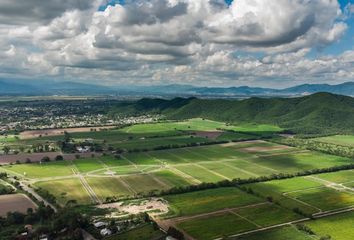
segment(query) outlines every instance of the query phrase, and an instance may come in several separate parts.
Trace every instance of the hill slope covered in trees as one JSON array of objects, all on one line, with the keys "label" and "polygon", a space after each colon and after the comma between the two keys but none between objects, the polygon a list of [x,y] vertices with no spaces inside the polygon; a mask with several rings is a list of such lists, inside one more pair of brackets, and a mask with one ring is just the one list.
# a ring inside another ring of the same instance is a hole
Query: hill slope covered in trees
[{"label": "hill slope covered in trees", "polygon": [[176,98],[171,100],[153,99],[143,99],[129,104],[124,107],[116,106],[114,112],[121,112],[138,113],[147,112],[160,113],[164,115],[169,119],[174,119],[178,120],[199,117],[236,124],[239,123],[257,123],[274,124],[293,131],[301,133],[354,133],[354,98],[326,93],[318,93],[309,96],[296,98],[273,98],[269,99],[261,98],[252,98],[244,100],[213,100],[190,98],[186,99],[180,98]]}]

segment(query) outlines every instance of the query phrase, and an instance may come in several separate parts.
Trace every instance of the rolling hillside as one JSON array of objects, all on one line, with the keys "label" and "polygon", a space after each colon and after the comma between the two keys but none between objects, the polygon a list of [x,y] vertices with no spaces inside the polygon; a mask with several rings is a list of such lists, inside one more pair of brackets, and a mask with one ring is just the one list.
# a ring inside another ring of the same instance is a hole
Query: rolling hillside
[{"label": "rolling hillside", "polygon": [[233,123],[260,123],[275,124],[287,129],[297,132],[308,133],[354,132],[354,98],[326,93],[319,93],[308,96],[297,98],[274,98],[270,99],[258,98],[252,98],[244,100],[210,100],[191,98],[186,99],[182,98],[176,98],[172,100],[152,99],[145,99],[135,102],[124,108],[116,107],[114,111],[134,113],[143,112],[151,112],[164,114],[168,119],[183,119],[201,117],[221,121]]}]

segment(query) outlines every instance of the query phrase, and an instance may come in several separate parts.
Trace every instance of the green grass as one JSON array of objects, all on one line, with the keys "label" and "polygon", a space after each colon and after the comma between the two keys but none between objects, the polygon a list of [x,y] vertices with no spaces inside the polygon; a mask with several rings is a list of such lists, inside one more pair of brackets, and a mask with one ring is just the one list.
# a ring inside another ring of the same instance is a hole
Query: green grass
[{"label": "green grass", "polygon": [[118,148],[127,150],[140,149],[146,149],[151,150],[158,147],[165,146],[184,146],[188,144],[209,142],[210,140],[206,138],[196,137],[188,135],[183,135],[185,136],[164,137],[160,138],[143,138],[139,139],[120,142],[109,142],[109,144],[116,148]]},{"label": "green grass", "polygon": [[350,212],[342,214],[328,217],[320,219],[314,221],[306,222],[306,225],[310,227],[317,235],[322,236],[330,235],[332,238],[330,239],[341,240],[345,240],[354,239],[354,212]]},{"label": "green grass", "polygon": [[204,240],[220,238],[246,231],[255,229],[258,227],[231,213],[227,213],[222,215],[210,217],[199,219],[195,219],[180,223],[177,226],[185,231],[190,235],[196,239],[202,239]]},{"label": "green grass", "polygon": [[306,190],[289,194],[289,196],[294,197],[313,206],[317,207],[324,211],[347,207],[354,205],[354,194],[352,193],[343,192],[329,188],[323,187],[324,188],[319,188]]},{"label": "green grass", "polygon": [[331,173],[327,173],[316,175],[315,176],[322,179],[333,182],[338,183],[342,183],[354,181],[354,171],[350,170],[346,170],[348,171],[343,171]]},{"label": "green grass", "polygon": [[38,182],[34,184],[34,186],[43,188],[44,189],[48,191],[55,196],[59,204],[64,205],[70,200],[75,200],[80,204],[87,204],[91,203],[90,197],[82,185],[82,184],[78,178],[74,178],[70,179],[66,179],[50,181],[42,182]]},{"label": "green grass", "polygon": [[105,201],[107,197],[123,197],[130,196],[133,194],[130,190],[126,188],[119,178],[106,178],[88,177],[86,179],[88,183],[99,198],[103,201]]},{"label": "green grass", "polygon": [[201,167],[194,165],[185,165],[181,166],[175,166],[175,168],[195,178],[202,182],[217,182],[222,180],[226,180],[224,178],[206,170]]},{"label": "green grass", "polygon": [[11,143],[16,142],[19,140],[15,137],[17,136],[12,135],[4,136],[0,135],[0,143]]},{"label": "green grass", "polygon": [[206,190],[188,193],[175,195],[166,196],[165,198],[170,204],[172,212],[176,215],[179,216],[193,215],[208,212],[216,211],[222,209],[239,207],[257,203],[264,201],[252,195],[250,195],[245,193],[236,188],[219,188],[217,189]]},{"label": "green grass", "polygon": [[273,204],[263,204],[265,205],[261,205],[254,207],[248,208],[244,208],[234,211],[235,212],[243,217],[244,217],[252,222],[257,224],[263,227],[274,225],[286,222],[294,221],[294,220],[302,218],[302,216],[296,214],[292,211],[283,208],[277,205]]},{"label": "green grass", "polygon": [[74,164],[81,173],[83,173],[105,168],[105,166],[96,159],[94,158],[91,158],[87,159],[81,159],[73,161]]},{"label": "green grass", "polygon": [[306,152],[304,153],[291,153],[279,155],[265,156],[260,157],[252,159],[251,161],[265,166],[280,172],[286,173],[297,172],[319,168],[326,168],[334,166],[345,165],[353,163],[353,159],[346,158],[332,155],[324,154],[316,152]]},{"label": "green grass", "polygon": [[333,135],[335,136],[322,137],[313,139],[316,141],[327,143],[330,143],[338,145],[354,147],[354,135]]},{"label": "green grass", "polygon": [[44,178],[48,177],[65,176],[71,175],[73,174],[72,169],[68,163],[69,162],[63,161],[59,161],[61,162],[38,163],[26,164],[20,164],[5,166],[2,168],[15,172],[19,174],[24,175],[29,178]]},{"label": "green grass", "polygon": [[260,132],[279,132],[285,130],[282,128],[274,125],[264,124],[241,124],[243,125],[238,125],[233,127],[229,127],[229,129],[231,129],[235,131],[244,132],[251,132],[255,133]]},{"label": "green grass", "polygon": [[186,121],[176,122],[168,122],[148,124],[140,124],[131,126],[122,130],[128,133],[148,133],[182,131],[208,131],[215,130],[218,128],[225,128],[227,127],[225,123],[208,120],[205,120],[198,118],[192,119]]},{"label": "green grass", "polygon": [[128,240],[126,239],[133,240],[142,240],[155,239],[159,239],[163,237],[164,235],[161,231],[157,230],[155,230],[151,224],[136,228],[122,234],[111,236],[104,239],[109,240]]},{"label": "green grass", "polygon": [[292,178],[294,179],[280,180],[251,184],[244,185],[244,187],[251,189],[257,194],[259,194],[263,197],[272,197],[274,202],[278,202],[281,206],[291,210],[295,208],[299,208],[305,213],[311,214],[315,213],[319,211],[315,206],[312,207],[305,204],[297,201],[288,196],[282,194],[291,191],[295,191],[307,188],[316,187],[321,186],[321,184],[315,182],[309,181],[303,178]]},{"label": "green grass", "polygon": [[128,183],[131,188],[137,193],[145,193],[156,190],[161,190],[169,188],[168,186],[163,185],[157,181],[152,177],[148,175],[144,174],[145,175],[135,175],[120,177],[127,183]]},{"label": "green grass", "polygon": [[200,165],[209,169],[217,173],[230,179],[240,178],[245,179],[250,178],[255,176],[241,170],[236,169],[238,168],[233,168],[229,166],[222,163],[202,163],[204,164],[200,164]]},{"label": "green grass", "polygon": [[305,233],[298,230],[293,226],[286,226],[284,227],[278,228],[270,230],[264,231],[258,233],[250,234],[241,237],[235,238],[238,240],[311,240],[315,239]]},{"label": "green grass", "polygon": [[168,170],[164,170],[153,173],[153,175],[159,178],[163,181],[172,186],[179,187],[190,185],[191,183],[188,182],[188,181],[181,177],[173,173],[172,171]]}]

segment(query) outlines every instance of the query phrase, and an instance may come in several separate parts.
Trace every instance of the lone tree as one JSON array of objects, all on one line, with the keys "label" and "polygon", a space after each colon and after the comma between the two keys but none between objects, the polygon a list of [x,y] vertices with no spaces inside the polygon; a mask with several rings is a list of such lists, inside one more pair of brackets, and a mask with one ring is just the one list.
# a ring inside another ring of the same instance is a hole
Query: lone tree
[{"label": "lone tree", "polygon": [[55,161],[60,161],[64,160],[63,156],[62,155],[58,155],[55,157]]},{"label": "lone tree", "polygon": [[185,238],[184,239],[184,234],[180,231],[177,229],[173,227],[169,227],[168,231],[167,232],[168,235],[173,237],[179,240],[184,240]]},{"label": "lone tree", "polygon": [[6,146],[4,146],[3,150],[6,155],[9,154],[10,150],[10,147]]}]

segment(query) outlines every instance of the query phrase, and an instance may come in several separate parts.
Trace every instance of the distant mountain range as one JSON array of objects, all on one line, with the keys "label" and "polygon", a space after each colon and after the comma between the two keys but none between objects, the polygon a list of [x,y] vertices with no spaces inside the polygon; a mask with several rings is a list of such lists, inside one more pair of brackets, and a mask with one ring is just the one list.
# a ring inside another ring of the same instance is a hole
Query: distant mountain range
[{"label": "distant mountain range", "polygon": [[130,96],[178,96],[189,97],[187,96],[224,98],[233,97],[237,98],[257,96],[264,97],[282,96],[286,97],[291,96],[301,96],[321,92],[326,92],[343,95],[354,96],[354,82],[349,82],[336,85],[322,84],[306,84],[279,90],[279,89],[251,87],[246,86],[225,88],[221,87],[199,87],[188,85],[171,85],[149,86],[106,86],[73,82],[30,81],[30,83],[24,80],[14,81],[0,79],[0,95],[5,96],[23,95],[28,96],[39,95],[37,96],[60,95],[107,95]]}]

